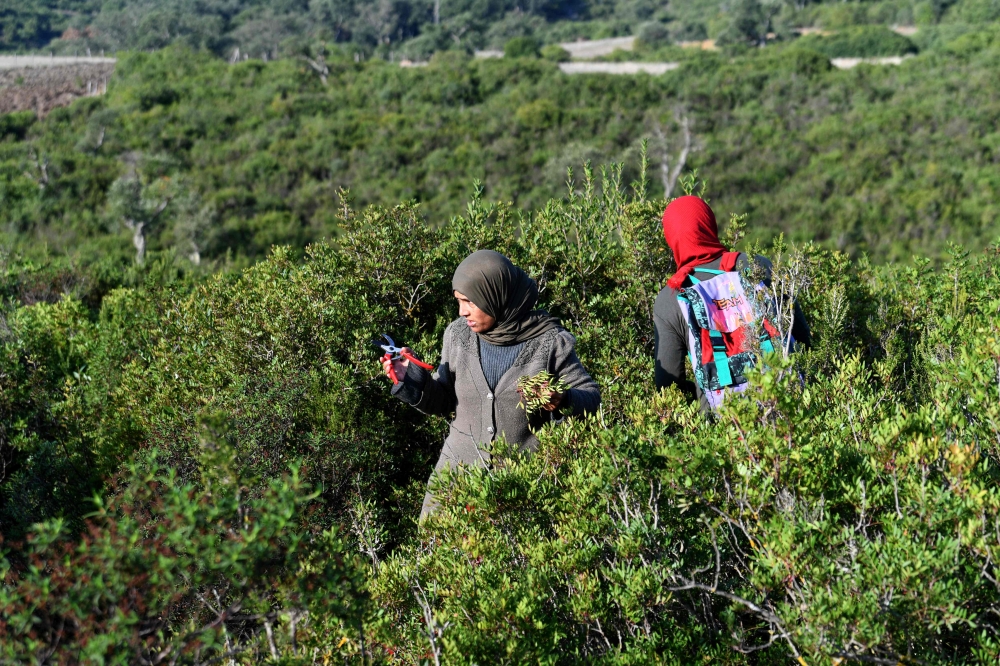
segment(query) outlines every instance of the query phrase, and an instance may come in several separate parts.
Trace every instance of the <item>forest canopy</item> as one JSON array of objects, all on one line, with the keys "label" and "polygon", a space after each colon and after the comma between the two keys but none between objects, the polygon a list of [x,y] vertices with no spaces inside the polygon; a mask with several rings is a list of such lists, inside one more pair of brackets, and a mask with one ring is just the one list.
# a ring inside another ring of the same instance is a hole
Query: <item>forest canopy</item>
[{"label": "forest canopy", "polygon": [[996,4],[982,0],[877,0],[873,2],[825,2],[761,0],[689,0],[673,3],[648,0],[287,0],[278,2],[259,0],[5,0],[0,3],[0,49],[8,52],[42,49],[71,54],[158,49],[177,44],[231,58],[238,53],[255,58],[286,57],[315,44],[337,44],[366,57],[426,59],[440,50],[500,49],[511,39],[531,36],[544,44],[631,35],[658,45],[713,38],[721,43],[765,43],[773,39],[790,40],[801,26],[835,30],[864,25],[978,25],[1000,18]]}]

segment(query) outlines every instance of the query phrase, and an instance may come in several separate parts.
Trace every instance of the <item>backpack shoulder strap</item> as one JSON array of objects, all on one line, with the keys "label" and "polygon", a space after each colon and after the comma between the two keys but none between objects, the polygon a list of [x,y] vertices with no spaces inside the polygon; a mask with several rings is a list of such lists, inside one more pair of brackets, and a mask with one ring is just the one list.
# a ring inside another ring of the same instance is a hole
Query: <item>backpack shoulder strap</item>
[{"label": "backpack shoulder strap", "polygon": [[[692,272],[697,272],[715,275],[720,275],[725,273],[727,271],[720,270],[695,267]],[[698,284],[702,281],[696,278],[692,274],[688,276],[693,286]]]}]

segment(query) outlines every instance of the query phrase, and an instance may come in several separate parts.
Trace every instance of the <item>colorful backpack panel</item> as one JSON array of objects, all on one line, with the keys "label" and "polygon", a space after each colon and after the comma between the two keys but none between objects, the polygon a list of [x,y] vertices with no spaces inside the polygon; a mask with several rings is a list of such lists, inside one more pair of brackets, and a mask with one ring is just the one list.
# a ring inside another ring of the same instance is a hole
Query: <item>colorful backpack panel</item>
[{"label": "colorful backpack panel", "polygon": [[[742,392],[747,386],[746,371],[756,363],[758,351],[766,353],[772,352],[781,345],[778,332],[768,319],[772,306],[765,311],[756,296],[761,287],[755,290],[739,272],[697,268],[692,272],[713,275],[708,279],[700,280],[693,275],[689,277],[692,286],[682,289],[676,296],[688,327],[690,358],[697,383],[713,409],[721,404],[727,392]],[[753,345],[750,336],[758,335],[759,344]],[[760,319],[762,326],[755,325]]]}]

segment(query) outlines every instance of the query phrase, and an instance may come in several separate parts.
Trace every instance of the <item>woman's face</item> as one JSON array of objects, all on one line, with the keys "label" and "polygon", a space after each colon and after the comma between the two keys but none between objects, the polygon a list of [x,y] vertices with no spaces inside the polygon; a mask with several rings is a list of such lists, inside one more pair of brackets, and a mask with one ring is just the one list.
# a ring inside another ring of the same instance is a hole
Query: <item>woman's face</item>
[{"label": "woman's face", "polygon": [[464,317],[471,330],[476,333],[485,333],[492,329],[496,323],[495,318],[484,312],[463,294],[454,290],[454,294],[459,306],[459,315]]}]

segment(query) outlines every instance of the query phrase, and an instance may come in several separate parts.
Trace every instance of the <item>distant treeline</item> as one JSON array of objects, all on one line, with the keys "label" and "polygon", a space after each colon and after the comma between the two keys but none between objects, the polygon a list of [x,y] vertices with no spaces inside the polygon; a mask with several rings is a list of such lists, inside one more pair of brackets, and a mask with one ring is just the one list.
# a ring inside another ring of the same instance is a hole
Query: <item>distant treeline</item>
[{"label": "distant treeline", "polygon": [[561,21],[618,21],[611,31],[628,31],[631,24],[664,15],[665,3],[649,0],[387,0],[282,0],[278,2],[243,0],[204,2],[193,0],[122,0],[108,3],[92,0],[20,0],[0,5],[0,28],[4,48],[40,48],[57,39],[54,48],[158,49],[176,43],[227,54],[237,47],[256,58],[295,38],[354,44],[359,47],[395,46],[420,35],[425,43],[416,48],[448,48],[458,42],[473,46],[503,41]]},{"label": "distant treeline", "polygon": [[653,48],[683,41],[713,39],[732,46],[750,46],[791,39],[797,26],[817,26],[832,31],[859,25],[891,25],[980,24],[1000,18],[1000,6],[989,0],[882,0],[861,3],[758,0],[692,0],[677,4],[654,0],[286,0],[271,2],[261,0],[3,0],[0,4],[0,51],[45,50],[68,54],[105,51],[160,49],[177,43],[226,57],[269,59],[294,55],[304,48],[322,43],[348,45],[350,50],[366,57],[426,59],[436,51],[499,48],[513,38],[531,37],[545,43],[635,34]]}]

